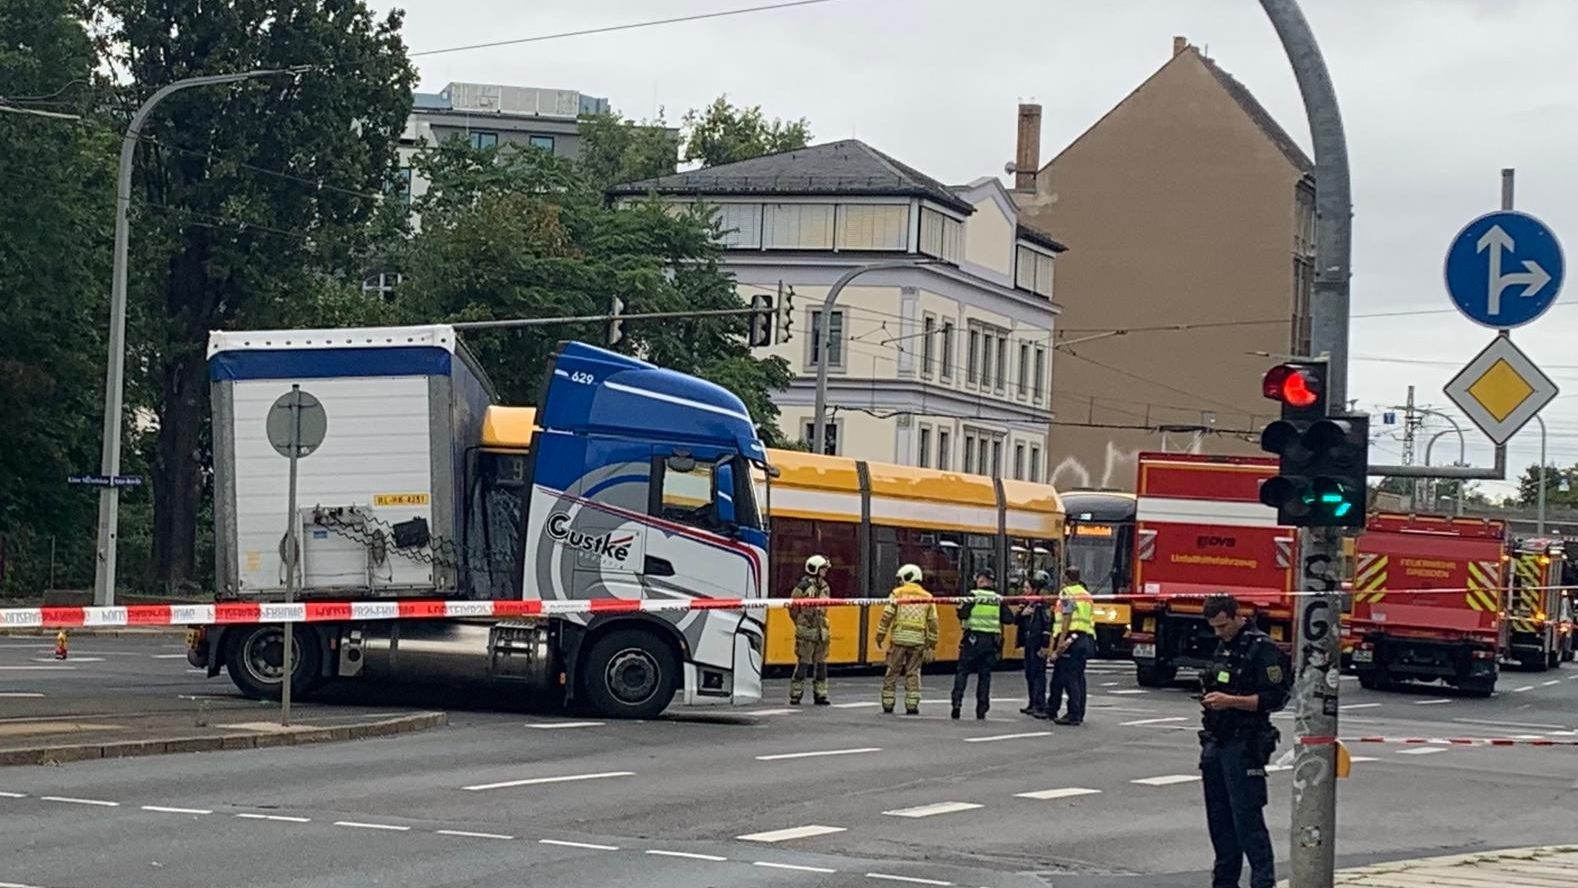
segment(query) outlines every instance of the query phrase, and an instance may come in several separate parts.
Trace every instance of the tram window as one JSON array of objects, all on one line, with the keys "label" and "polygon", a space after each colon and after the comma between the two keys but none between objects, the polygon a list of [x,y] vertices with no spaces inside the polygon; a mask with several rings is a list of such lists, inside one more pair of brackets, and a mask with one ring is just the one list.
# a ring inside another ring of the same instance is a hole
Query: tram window
[{"label": "tram window", "polygon": [[803,576],[805,560],[814,554],[821,554],[832,562],[826,578],[834,598],[861,597],[862,591],[859,587],[859,545],[855,525],[846,523],[789,518],[775,518],[772,523],[772,581],[770,597],[788,597]]}]

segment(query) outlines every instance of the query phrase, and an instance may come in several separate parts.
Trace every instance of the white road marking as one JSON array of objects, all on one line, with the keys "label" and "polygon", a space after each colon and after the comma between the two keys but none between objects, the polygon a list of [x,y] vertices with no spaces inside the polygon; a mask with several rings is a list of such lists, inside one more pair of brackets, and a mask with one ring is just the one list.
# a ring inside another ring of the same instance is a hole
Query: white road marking
[{"label": "white road marking", "polygon": [[[104,662],[105,658],[101,657],[79,656],[69,658],[74,662],[78,663],[97,662]],[[59,658],[51,657],[39,657],[37,658],[32,658],[33,662],[42,663],[50,663]]]},{"label": "white road marking", "polygon": [[1360,709],[1377,708],[1384,704],[1378,703],[1358,703],[1356,704],[1348,704],[1339,706],[1339,709],[1344,711]]},{"label": "white road marking", "polygon": [[897,875],[873,872],[865,873],[867,878],[873,879],[934,886],[953,886],[951,882],[945,881]]},{"label": "white road marking", "polygon": [[243,819],[277,822],[298,823],[306,823],[311,822],[309,818],[284,815],[276,815],[252,813],[239,813],[234,816]]},{"label": "white road marking", "polygon": [[1428,755],[1447,751],[1446,747],[1434,746],[1428,746],[1402,750],[1397,754],[1406,755]]},{"label": "white road marking", "polygon": [[405,826],[352,821],[335,821],[333,825],[344,827],[373,830],[394,831],[404,832],[409,831],[411,827]]},{"label": "white road marking", "polygon": [[177,654],[159,654],[149,655],[153,659],[186,659],[188,654],[182,653]]},{"label": "white road marking", "polygon": [[596,721],[582,721],[578,722],[527,723],[527,728],[547,730],[584,728],[603,726],[607,723]]},{"label": "white road marking", "polygon": [[846,831],[846,828],[817,825],[807,825],[803,826],[736,836],[737,840],[767,843],[773,843],[832,834]]},{"label": "white road marking", "polygon": [[1138,726],[1187,721],[1186,717],[1159,717],[1126,722],[1121,723],[1120,726]]},{"label": "white road marking", "polygon": [[620,847],[616,846],[562,840],[546,839],[539,839],[538,844],[593,850],[610,851],[618,851]]},{"label": "white road marking", "polygon": [[467,791],[481,791],[521,786],[573,782],[620,777],[634,776],[634,772],[624,771],[613,771],[563,776],[531,778],[461,787]]},{"label": "white road marking", "polygon": [[1375,762],[1380,760],[1374,757],[1360,756],[1350,756],[1350,763],[1356,764],[1360,763]]},{"label": "white road marking", "polygon": [[1512,689],[1512,693],[1521,693],[1529,691],[1534,689],[1534,685],[1530,685]]},{"label": "white road marking", "polygon": [[457,830],[437,830],[436,834],[458,837],[471,838],[503,840],[513,840],[515,837],[511,835]]},{"label": "white road marking", "polygon": [[964,742],[978,743],[983,742],[992,742],[1006,740],[1033,738],[1051,736],[1052,731],[1038,731],[1036,732],[1028,732],[963,738]]},{"label": "white road marking", "polygon": [[76,666],[64,665],[32,666],[17,665],[0,665],[0,670],[13,671],[68,671],[75,670]]},{"label": "white road marking", "polygon": [[44,796],[41,800],[48,801],[92,806],[109,807],[119,807],[120,802],[70,797]]},{"label": "white road marking", "polygon": [[1560,679],[1552,679],[1554,680],[1549,680],[1542,683],[1542,686],[1546,687],[1558,685],[1560,683]]},{"label": "white road marking", "polygon": [[1130,782],[1134,784],[1156,787],[1166,786],[1197,781],[1201,779],[1200,775],[1179,775],[1178,774],[1131,780]]},{"label": "white road marking", "polygon": [[1074,787],[1027,792],[1016,794],[1016,797],[1040,800],[1051,800],[1089,795],[1099,794],[1102,790]]},{"label": "white road marking", "polygon": [[767,868],[824,874],[832,874],[838,872],[834,869],[819,867],[790,864],[761,861],[754,861],[752,865]]},{"label": "white road marking", "polygon": [[[854,702],[831,704],[832,708],[845,709],[876,707],[880,705],[878,701],[860,701]],[[758,864],[761,865],[772,865],[770,864]]]},{"label": "white road marking", "polygon": [[882,748],[872,747],[857,748],[774,754],[756,756],[755,759],[759,761],[776,761],[831,756],[838,756],[862,754],[881,752]]},{"label": "white road marking", "polygon": [[800,710],[793,708],[779,708],[777,709],[753,710],[748,710],[743,713],[747,715],[764,716],[796,714]]},{"label": "white road marking", "polygon": [[43,698],[46,694],[39,692],[0,692],[0,698]]},{"label": "white road marking", "polygon": [[1509,722],[1505,721],[1459,718],[1453,718],[1452,722],[1467,724],[1486,725],[1496,727],[1502,727],[1536,729],[1546,729],[1555,730],[1564,729],[1568,726],[1556,724]]},{"label": "white road marking", "polygon": [[36,888],[38,887],[21,883],[0,882],[0,888]]},{"label": "white road marking", "polygon": [[654,849],[649,849],[644,852],[649,855],[670,857],[717,862],[728,861],[727,857],[705,854]]},{"label": "white road marking", "polygon": [[884,811],[883,815],[911,818],[921,818],[983,808],[982,804],[963,802],[943,802],[916,807]]},{"label": "white road marking", "polygon": [[0,798],[12,798],[14,799],[25,798],[28,796],[24,793],[20,793],[5,791],[0,791]]},{"label": "white road marking", "polygon": [[1140,695],[1150,693],[1144,689],[1124,689],[1122,690],[1116,690],[1107,692],[1107,693],[1119,695]]},{"label": "white road marking", "polygon": [[1113,681],[1115,682],[1105,682],[1101,683],[1100,687],[1114,687],[1119,686],[1120,682]]},{"label": "white road marking", "polygon": [[143,805],[141,810],[152,812],[161,813],[197,815],[204,815],[213,814],[212,810],[189,808]]},{"label": "white road marking", "polygon": [[1455,701],[1451,699],[1445,698],[1439,699],[1413,701],[1413,705],[1438,705],[1449,704]]}]

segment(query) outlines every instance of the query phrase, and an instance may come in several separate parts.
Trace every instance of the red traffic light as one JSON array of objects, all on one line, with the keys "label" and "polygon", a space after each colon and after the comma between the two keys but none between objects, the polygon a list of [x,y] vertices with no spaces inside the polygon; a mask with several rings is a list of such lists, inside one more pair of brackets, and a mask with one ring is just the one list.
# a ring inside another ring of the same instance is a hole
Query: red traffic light
[{"label": "red traffic light", "polygon": [[1296,408],[1309,408],[1320,402],[1322,394],[1322,380],[1319,374],[1311,368],[1285,364],[1273,368],[1266,373],[1263,379],[1263,393],[1265,397]]}]

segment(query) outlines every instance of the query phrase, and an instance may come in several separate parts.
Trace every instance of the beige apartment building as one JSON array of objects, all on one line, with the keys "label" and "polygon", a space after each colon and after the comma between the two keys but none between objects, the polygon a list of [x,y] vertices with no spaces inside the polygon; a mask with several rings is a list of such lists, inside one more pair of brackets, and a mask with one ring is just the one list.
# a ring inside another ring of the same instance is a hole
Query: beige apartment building
[{"label": "beige apartment building", "polygon": [[1059,317],[1052,388],[1053,429],[1049,441],[1051,477],[1060,487],[1133,488],[1136,456],[1141,449],[1258,454],[1258,429],[1272,416],[1273,404],[1260,396],[1260,378],[1276,356],[1306,351],[1313,270],[1314,164],[1242,84],[1180,36],[1165,64],[1043,167],[1040,162],[1041,107],[1021,104],[1013,195],[1027,223],[1056,233],[1070,250],[1056,262]]}]

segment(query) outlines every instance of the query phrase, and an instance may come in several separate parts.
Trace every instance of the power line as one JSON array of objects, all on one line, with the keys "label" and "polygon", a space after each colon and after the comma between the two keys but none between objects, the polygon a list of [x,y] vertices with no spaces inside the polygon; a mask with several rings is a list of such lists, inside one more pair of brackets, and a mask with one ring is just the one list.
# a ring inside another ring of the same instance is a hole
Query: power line
[{"label": "power line", "polygon": [[317,189],[339,193],[363,199],[379,201],[386,199],[387,195],[361,191],[330,184],[319,178],[306,177],[227,158],[215,154],[164,142],[156,137],[143,135],[139,137],[142,142],[190,156],[202,157],[215,162],[230,163],[252,172],[276,177],[312,186]]},{"label": "power line", "polygon": [[312,236],[304,232],[275,228],[264,224],[248,222],[204,213],[185,208],[144,201],[136,205],[193,217],[209,221],[208,223],[192,221],[182,224],[193,224],[219,230],[239,230],[234,233],[242,233],[250,229],[292,238],[311,244],[316,241]]},{"label": "power line", "polygon": [[1070,357],[1089,363],[1101,368],[1196,400],[1202,403],[1213,405],[1237,413],[1251,415],[1240,406],[1219,401],[1119,368],[1086,357],[1066,348],[1057,349]]},{"label": "power line", "polygon": [[738,16],[755,13],[830,3],[838,0],[789,0],[785,2],[665,18],[562,32],[408,53],[408,57],[413,58],[458,52],[517,45],[565,38],[600,34],[655,27],[665,25]]}]

